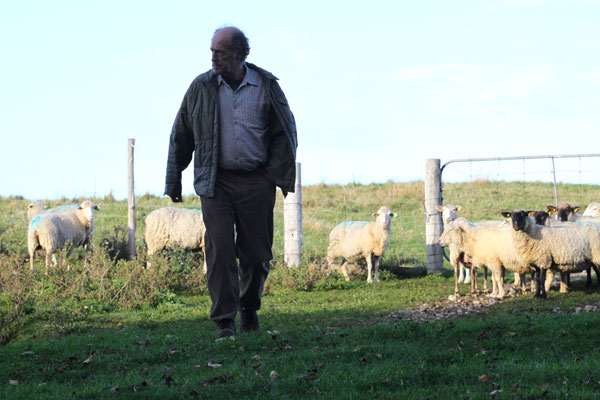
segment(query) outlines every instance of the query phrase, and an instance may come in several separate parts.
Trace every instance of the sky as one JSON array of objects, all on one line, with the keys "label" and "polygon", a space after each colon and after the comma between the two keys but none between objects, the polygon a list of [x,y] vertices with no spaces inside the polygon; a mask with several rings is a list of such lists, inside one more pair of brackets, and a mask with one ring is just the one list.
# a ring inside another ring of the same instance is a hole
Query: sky
[{"label": "sky", "polygon": [[[210,69],[210,42],[215,28],[235,24],[247,34],[251,48],[248,60],[276,74],[297,120],[298,142],[297,161],[301,163],[302,185],[400,182],[424,180],[426,159],[450,160],[467,158],[559,154],[599,153],[600,126],[600,0],[319,1],[240,1],[214,2],[178,0],[30,1],[4,1],[0,6],[0,40],[3,54],[0,66],[0,196],[20,195],[32,200],[100,196],[127,197],[127,139],[135,138],[135,194],[163,195],[169,136],[174,118],[189,85],[196,76]],[[191,167],[183,174],[184,195],[193,193]]]}]

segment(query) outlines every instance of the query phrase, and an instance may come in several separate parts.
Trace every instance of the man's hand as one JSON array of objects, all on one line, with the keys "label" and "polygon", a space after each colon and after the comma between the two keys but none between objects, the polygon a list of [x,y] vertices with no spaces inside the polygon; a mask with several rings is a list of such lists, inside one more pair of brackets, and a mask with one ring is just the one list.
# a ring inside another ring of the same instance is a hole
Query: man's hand
[{"label": "man's hand", "polygon": [[169,194],[170,199],[171,197],[172,202],[176,203],[179,202],[183,202],[183,200],[181,194]]}]

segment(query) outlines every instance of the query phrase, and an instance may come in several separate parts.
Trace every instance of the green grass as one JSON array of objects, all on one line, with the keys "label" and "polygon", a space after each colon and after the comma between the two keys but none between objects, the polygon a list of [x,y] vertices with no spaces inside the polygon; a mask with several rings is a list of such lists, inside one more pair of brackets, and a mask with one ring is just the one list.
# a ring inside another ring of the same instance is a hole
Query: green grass
[{"label": "green grass", "polygon": [[[59,255],[60,265],[45,278],[41,261],[29,272],[25,239],[27,199],[0,197],[0,387],[0,398],[326,398],[495,399],[598,398],[600,391],[600,359],[595,341],[600,326],[598,312],[574,312],[578,306],[600,306],[600,292],[576,282],[574,291],[564,296],[553,290],[546,301],[533,299],[531,294],[500,302],[481,313],[428,323],[418,323],[395,318],[399,309],[417,309],[424,303],[432,304],[454,292],[449,265],[443,275],[423,276],[425,262],[422,182],[366,185],[318,185],[303,188],[304,255],[301,268],[289,270],[283,264],[281,198],[277,206],[273,269],[265,287],[260,334],[238,335],[234,341],[214,342],[215,326],[208,318],[210,303],[201,271],[202,256],[178,250],[164,254],[151,271],[144,268],[143,217],[156,208],[170,204],[169,200],[146,195],[137,198],[137,261],[126,261],[123,252],[126,239],[126,203],[108,197],[94,200],[102,209],[97,216],[94,253],[85,264],[82,250],[66,260],[64,252]],[[382,283],[369,285],[360,273],[347,283],[337,274],[323,275],[328,232],[336,223],[348,219],[367,219],[384,203],[401,215],[394,221],[391,245],[383,260]],[[539,209],[553,203],[553,190],[543,183],[480,182],[444,185],[444,202],[463,205],[463,215],[473,219],[499,219],[498,211],[517,207]],[[583,206],[596,199],[597,186],[559,185],[561,199]],[[199,200],[187,196],[181,207],[200,208]],[[61,199],[46,206],[76,202],[80,199]]]}]

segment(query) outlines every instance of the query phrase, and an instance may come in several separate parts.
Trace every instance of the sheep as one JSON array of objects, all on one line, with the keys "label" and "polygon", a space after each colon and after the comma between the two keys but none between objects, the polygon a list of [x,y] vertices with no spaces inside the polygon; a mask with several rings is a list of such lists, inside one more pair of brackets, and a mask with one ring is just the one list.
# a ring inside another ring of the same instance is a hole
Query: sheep
[{"label": "sheep", "polygon": [[[449,253],[449,260],[454,268],[455,276],[455,295],[458,295],[458,283],[463,283],[467,284],[471,283],[471,272],[470,268],[466,268],[464,261],[464,254],[453,244],[448,245]],[[442,213],[442,217],[443,225],[446,226],[458,218],[458,213],[463,207],[459,205],[445,204],[447,205],[435,207],[437,210]]]},{"label": "sheep", "polygon": [[[454,266],[455,280],[455,296],[459,297],[458,288],[458,284],[463,282],[467,284],[471,283],[471,291],[474,292],[477,288],[477,283],[473,284],[471,278],[471,268],[469,255],[458,249],[456,245],[452,243],[448,245],[450,255],[449,256],[449,262]],[[463,208],[459,205],[456,206],[449,204],[442,206],[437,206],[436,209],[441,212],[444,225],[446,226],[451,222],[458,218],[458,212]],[[479,227],[492,228],[508,225],[506,221],[477,221],[479,222],[471,222]],[[488,290],[487,281],[487,268],[484,266],[484,290]]]},{"label": "sheep", "polygon": [[596,202],[591,202],[587,207],[582,215],[583,216],[600,216],[600,203]]},{"label": "sheep", "polygon": [[[535,224],[534,220],[529,215],[533,212],[521,210],[500,213],[506,218],[510,217],[512,225],[512,241],[523,265],[536,267],[536,276],[538,281],[535,298],[546,298],[547,284],[541,284],[550,268],[558,271],[562,274],[569,272],[581,271],[592,265],[600,266],[600,225],[592,223],[586,223],[548,227]],[[562,278],[561,285],[561,292],[566,291],[566,281]]]},{"label": "sheep", "polygon": [[585,216],[578,213],[581,208],[578,206],[572,206],[567,202],[559,204],[558,209],[554,206],[547,206],[548,211],[556,213],[556,216],[559,221],[580,222],[586,221],[600,223],[600,216],[591,216],[589,215]]},{"label": "sheep", "polygon": [[[555,213],[557,216],[557,220],[549,219],[549,225],[562,224],[576,222],[591,222],[600,223],[600,216],[583,215],[577,214],[581,207],[577,206],[573,207],[568,203],[561,203],[558,208],[551,206],[546,206],[549,214]],[[592,282],[591,272],[592,266],[586,270],[586,286],[591,286]],[[598,270],[594,268],[596,273],[599,286],[600,284],[600,275]],[[566,284],[570,287],[570,275],[566,275],[567,280]]]},{"label": "sheep", "polygon": [[[204,254],[204,258],[203,273],[207,272],[204,235],[206,230],[201,211],[172,207],[164,207],[153,211],[146,217],[145,238],[148,249],[148,259],[157,252],[170,246],[175,245],[194,251],[200,249]],[[147,267],[150,267],[150,262],[147,262]]]},{"label": "sheep", "polygon": [[493,287],[491,297],[503,298],[505,294],[502,272],[504,268],[517,273],[515,274],[530,272],[529,268],[521,263],[514,247],[506,244],[511,242],[512,234],[509,227],[482,228],[464,218],[458,218],[447,226],[439,241],[440,245],[445,246],[453,244],[471,256],[474,274],[473,281],[477,280],[475,274],[476,268],[480,268],[485,266],[491,270]]},{"label": "sheep", "polygon": [[330,270],[337,256],[343,258],[341,269],[346,281],[349,281],[347,266],[348,262],[353,262],[363,258],[367,261],[367,282],[372,283],[372,270],[374,267],[374,273],[375,281],[379,283],[379,276],[378,272],[381,258],[388,247],[390,243],[390,239],[392,219],[398,214],[392,212],[388,207],[383,206],[376,212],[371,215],[377,218],[375,222],[357,221],[346,221],[339,224],[332,229],[329,236],[329,244],[327,254],[327,258]]},{"label": "sheep", "polygon": [[[41,247],[46,253],[46,274],[47,276],[51,257],[54,265],[58,264],[55,255],[56,251],[64,248],[71,243],[67,256],[70,256],[75,247],[81,246],[85,246],[90,240],[94,227],[94,218],[95,210],[100,209],[91,201],[87,200],[79,204],[74,210],[57,213],[42,213],[33,218],[28,229],[28,248],[30,259],[30,269],[33,269],[35,250]],[[85,249],[89,250],[89,246]]]}]

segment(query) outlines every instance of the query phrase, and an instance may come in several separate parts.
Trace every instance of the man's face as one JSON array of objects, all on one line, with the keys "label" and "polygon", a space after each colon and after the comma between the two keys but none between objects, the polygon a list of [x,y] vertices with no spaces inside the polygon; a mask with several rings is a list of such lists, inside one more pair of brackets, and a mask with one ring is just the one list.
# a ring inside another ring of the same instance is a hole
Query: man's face
[{"label": "man's face", "polygon": [[214,36],[211,43],[212,61],[212,69],[215,74],[227,77],[235,77],[235,73],[240,69],[244,61],[241,57],[232,51],[229,46],[231,33],[226,31],[219,31]]}]

